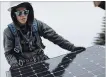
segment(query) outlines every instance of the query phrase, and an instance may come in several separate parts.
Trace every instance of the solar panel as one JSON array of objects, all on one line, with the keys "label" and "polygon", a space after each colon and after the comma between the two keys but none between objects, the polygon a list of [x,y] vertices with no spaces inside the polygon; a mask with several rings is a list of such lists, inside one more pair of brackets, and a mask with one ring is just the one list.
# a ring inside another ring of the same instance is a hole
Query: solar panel
[{"label": "solar panel", "polygon": [[31,63],[26,65],[22,67],[15,67],[10,69],[11,76],[14,77],[105,77],[105,49],[103,47],[97,46],[91,46],[93,47],[89,47],[85,50],[87,51],[81,52],[81,53],[76,55],[75,53],[70,53],[66,54],[53,58],[43,61],[36,63]]}]

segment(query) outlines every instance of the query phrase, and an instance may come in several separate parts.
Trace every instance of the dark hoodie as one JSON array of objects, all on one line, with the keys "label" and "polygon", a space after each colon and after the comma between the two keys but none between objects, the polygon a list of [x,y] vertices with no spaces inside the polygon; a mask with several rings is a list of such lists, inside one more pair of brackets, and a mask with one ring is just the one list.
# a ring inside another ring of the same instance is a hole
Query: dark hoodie
[{"label": "dark hoodie", "polygon": [[28,19],[26,24],[29,26],[31,26],[33,22],[34,18],[34,12],[32,7],[30,3],[26,2],[25,2],[23,3],[22,3],[16,6],[11,8],[11,17],[15,25],[19,27],[20,24],[19,23],[16,18],[16,16],[14,12],[15,12],[18,7],[25,7],[28,11],[29,9]]},{"label": "dark hoodie", "polygon": [[[30,3],[26,2],[22,3],[17,6],[10,8],[12,9],[11,12],[11,17],[13,21],[14,25],[15,24],[17,31],[19,33],[20,41],[23,40],[23,37],[21,33],[19,32],[18,31],[19,30],[21,30],[22,31],[19,26],[20,24],[18,22],[14,13],[15,10],[16,12],[16,8],[21,7],[27,7],[25,8],[29,10],[28,21],[27,20],[26,26],[28,29],[26,29],[25,37],[26,36],[27,36],[28,31],[31,32],[31,28],[30,30],[27,30],[32,27],[32,23],[35,22],[37,23],[38,31],[38,36],[36,37],[32,35],[33,37],[31,38],[34,43],[33,47],[35,47],[33,51],[31,53],[28,49],[30,48],[26,47],[29,45],[25,45],[25,47],[21,42],[21,45],[23,49],[21,55],[21,56],[26,55],[30,60],[30,56],[31,57],[37,58],[37,62],[38,61],[44,60],[48,58],[45,54],[44,56],[44,53],[40,54],[40,56],[38,55],[33,55],[36,53],[40,51],[44,51],[41,49],[43,49],[42,42],[41,38],[42,36],[55,44],[56,44],[62,48],[70,51],[74,49],[74,45],[70,43],[70,42],[66,40],[55,32],[53,29],[44,23],[36,19],[34,19],[34,14],[33,9]],[[14,52],[14,43],[15,45],[14,39],[15,39],[12,33],[8,27],[4,30],[4,44],[5,56],[8,62],[11,66],[14,64],[18,63],[18,61],[19,59],[17,59],[17,55],[18,57],[19,58],[20,56],[20,55]],[[25,29],[24,27],[23,29]],[[35,39],[32,39],[33,38]],[[25,49],[27,50],[24,50]]]}]

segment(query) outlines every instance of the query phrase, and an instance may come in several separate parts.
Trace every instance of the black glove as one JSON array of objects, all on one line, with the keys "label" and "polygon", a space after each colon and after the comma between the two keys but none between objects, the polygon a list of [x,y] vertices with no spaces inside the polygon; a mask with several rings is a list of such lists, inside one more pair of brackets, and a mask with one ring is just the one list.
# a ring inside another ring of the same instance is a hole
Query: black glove
[{"label": "black glove", "polygon": [[86,50],[86,48],[84,47],[77,47],[73,46],[72,51],[72,52],[79,53]]}]

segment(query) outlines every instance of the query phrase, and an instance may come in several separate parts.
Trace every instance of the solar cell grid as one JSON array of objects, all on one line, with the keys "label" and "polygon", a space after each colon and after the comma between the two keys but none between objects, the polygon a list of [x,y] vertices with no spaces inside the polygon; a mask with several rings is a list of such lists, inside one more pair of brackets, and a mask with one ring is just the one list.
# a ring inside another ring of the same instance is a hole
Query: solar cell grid
[{"label": "solar cell grid", "polygon": [[[26,65],[22,67],[18,67],[10,69],[12,77],[105,77],[105,55],[104,48],[96,46],[92,47],[87,48],[87,50],[76,56],[77,55],[73,53],[65,54],[61,56],[54,58],[44,61],[37,63],[33,63]],[[52,65],[53,67],[50,66]],[[55,61],[57,62],[54,62]]]}]

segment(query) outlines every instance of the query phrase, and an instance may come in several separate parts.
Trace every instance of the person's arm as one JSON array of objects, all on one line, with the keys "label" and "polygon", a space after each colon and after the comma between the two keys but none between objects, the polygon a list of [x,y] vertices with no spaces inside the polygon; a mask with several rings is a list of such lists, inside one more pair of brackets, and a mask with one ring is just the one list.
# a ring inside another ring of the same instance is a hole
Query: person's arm
[{"label": "person's arm", "polygon": [[38,27],[40,35],[47,39],[55,44],[56,44],[62,48],[67,50],[72,51],[73,47],[74,49],[74,44],[70,43],[69,41],[65,39],[54,31],[53,29],[44,23],[40,21],[38,21]]},{"label": "person's arm", "polygon": [[3,37],[3,41],[4,49],[5,53],[4,53],[7,60],[10,65],[11,66],[12,66],[18,63],[16,57],[14,55],[14,45],[13,40],[14,40],[10,31],[9,28],[7,28],[4,30]]}]

